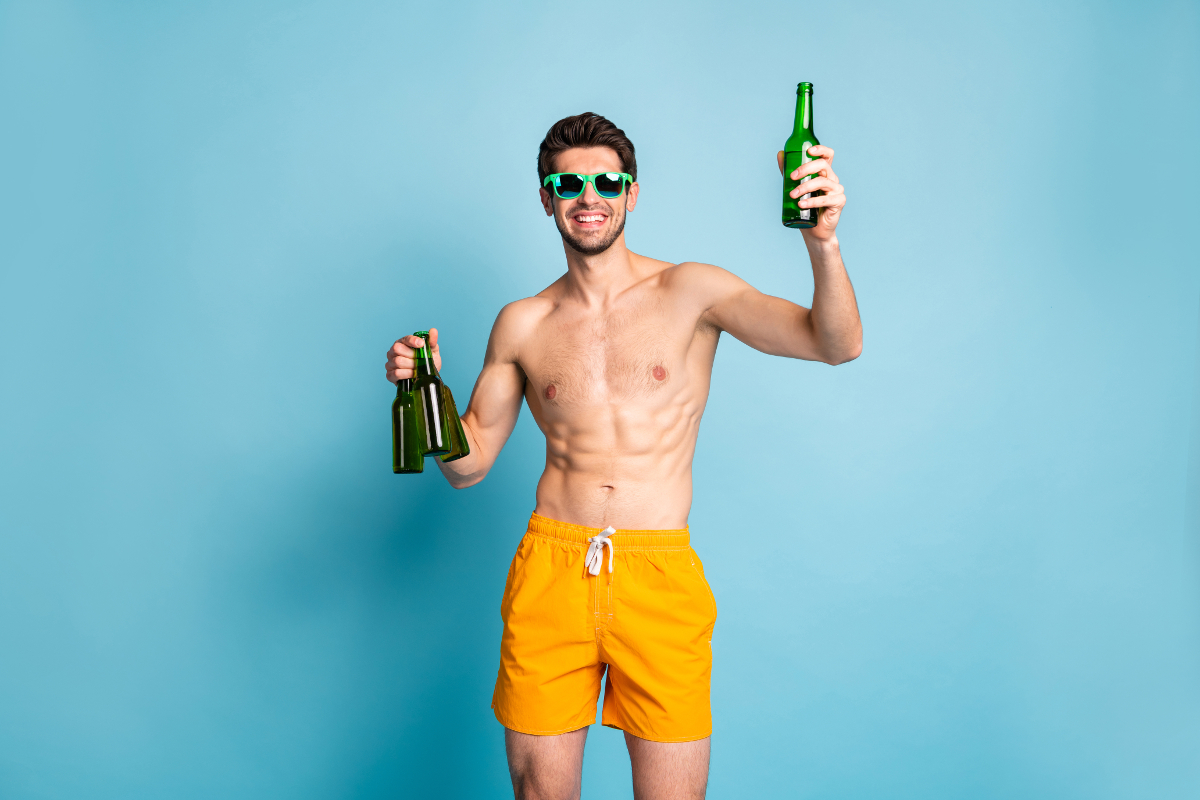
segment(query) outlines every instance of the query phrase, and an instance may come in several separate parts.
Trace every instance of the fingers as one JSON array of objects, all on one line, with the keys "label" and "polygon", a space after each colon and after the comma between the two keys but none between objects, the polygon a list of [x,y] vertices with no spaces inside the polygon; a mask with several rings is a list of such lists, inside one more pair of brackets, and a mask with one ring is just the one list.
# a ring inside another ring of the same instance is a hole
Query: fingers
[{"label": "fingers", "polygon": [[410,379],[414,377],[414,371],[412,368],[404,369],[394,369],[389,365],[385,370],[385,376],[391,383],[396,383],[402,380]]},{"label": "fingers", "polygon": [[824,159],[815,159],[796,168],[791,174],[792,180],[798,180],[808,175],[819,175],[830,178],[837,183],[838,180],[836,175],[833,171],[829,162]]},{"label": "fingers", "polygon": [[798,195],[816,191],[823,194],[798,200],[797,205],[804,208],[821,208],[822,212],[817,226],[802,230],[806,241],[817,240],[822,241],[831,239],[834,235],[841,211],[847,202],[845,191],[831,166],[834,155],[833,149],[822,145],[814,145],[808,149],[808,154],[815,159],[795,170],[797,180],[805,174],[816,176],[802,183]]},{"label": "fingers", "polygon": [[386,357],[389,361],[398,357],[411,360],[414,353],[414,348],[405,341],[415,337],[404,337],[396,341],[388,351]]},{"label": "fingers", "polygon": [[401,356],[411,358],[416,350],[420,347],[420,341],[419,337],[405,336],[395,342],[388,351],[386,356],[390,359],[395,356]]},{"label": "fingers", "polygon": [[413,377],[415,364],[411,349],[398,340],[388,352],[388,357],[385,363],[385,377],[393,383]]},{"label": "fingers", "polygon": [[394,382],[401,380],[413,378],[415,364],[412,358],[404,358],[398,356],[385,362],[385,375],[389,381]]},{"label": "fingers", "polygon": [[844,193],[830,193],[823,195],[809,198],[805,200],[798,201],[797,206],[804,208],[811,208],[820,207],[841,209],[846,204],[846,197]]},{"label": "fingers", "polygon": [[837,191],[843,191],[842,185],[828,178],[822,177],[817,177],[801,183],[790,191],[790,196],[796,198],[808,193],[820,191],[832,192]]},{"label": "fingers", "polygon": [[415,360],[412,356],[396,355],[390,355],[386,363],[393,368],[410,369],[415,366]]},{"label": "fingers", "polygon": [[831,163],[834,157],[834,151],[832,148],[822,145],[815,145],[809,148],[808,153],[811,156],[815,158],[824,159],[827,163]]},{"label": "fingers", "polygon": [[436,367],[441,370],[441,359],[438,344],[438,332],[436,328],[430,329],[427,341],[415,335],[410,335],[403,337],[395,342],[386,354],[385,373],[388,380],[394,383],[398,381],[413,378],[416,362],[415,355],[417,350],[428,345]]},{"label": "fingers", "polygon": [[395,383],[400,380],[412,378],[415,362],[413,357],[415,349],[409,341],[415,339],[419,345],[420,337],[406,336],[394,343],[387,353],[385,368],[385,375],[389,381]]},{"label": "fingers", "polygon": [[784,173],[785,157],[784,151],[779,151],[777,154],[778,165],[781,175]]},{"label": "fingers", "polygon": [[[810,208],[823,207],[829,209],[840,209],[846,204],[846,195],[843,187],[839,184],[832,184],[824,189],[824,194],[817,196],[811,196],[805,199],[798,200],[797,205],[802,208]],[[815,179],[802,185],[802,187],[806,188],[824,179]]]},{"label": "fingers", "polygon": [[413,335],[409,335],[402,338],[397,342],[406,345],[410,354],[414,351],[418,350],[427,344],[421,337]]}]

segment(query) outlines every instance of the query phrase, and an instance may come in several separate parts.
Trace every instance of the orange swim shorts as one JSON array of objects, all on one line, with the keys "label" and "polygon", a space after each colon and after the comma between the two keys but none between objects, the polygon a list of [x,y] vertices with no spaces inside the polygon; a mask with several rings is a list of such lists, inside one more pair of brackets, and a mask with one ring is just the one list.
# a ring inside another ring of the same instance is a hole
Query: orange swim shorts
[{"label": "orange swim shorts", "polygon": [[536,735],[562,734],[594,723],[601,684],[607,669],[602,724],[656,742],[680,742],[701,739],[711,734],[710,682],[712,657],[711,638],[718,612],[700,560],[690,546],[688,530],[600,530],[553,520],[534,514],[510,567],[500,612],[504,623],[499,672],[491,706],[499,722],[511,730]]}]

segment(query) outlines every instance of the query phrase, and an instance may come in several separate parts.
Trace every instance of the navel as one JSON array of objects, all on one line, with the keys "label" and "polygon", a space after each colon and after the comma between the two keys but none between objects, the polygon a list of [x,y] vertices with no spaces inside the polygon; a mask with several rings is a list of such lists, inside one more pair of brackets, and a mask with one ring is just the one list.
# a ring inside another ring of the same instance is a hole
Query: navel
[{"label": "navel", "polygon": [[547,400],[552,400],[556,397],[557,392],[556,388],[554,384],[549,384],[546,388],[544,394]]},{"label": "navel", "polygon": [[656,380],[661,381],[665,380],[667,376],[666,370],[660,365],[653,366],[652,372],[653,376]]}]

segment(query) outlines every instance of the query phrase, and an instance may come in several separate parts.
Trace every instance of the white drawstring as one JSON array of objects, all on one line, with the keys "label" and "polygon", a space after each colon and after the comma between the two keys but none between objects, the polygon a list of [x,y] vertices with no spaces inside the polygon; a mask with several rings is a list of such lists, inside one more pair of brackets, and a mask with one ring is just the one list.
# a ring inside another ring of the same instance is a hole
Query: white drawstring
[{"label": "white drawstring", "polygon": [[615,529],[610,526],[601,531],[597,536],[591,537],[588,540],[590,546],[585,558],[585,563],[591,575],[599,575],[603,559],[604,548],[607,544],[609,556],[608,570],[611,574],[613,567],[613,545],[609,537],[616,533]]}]

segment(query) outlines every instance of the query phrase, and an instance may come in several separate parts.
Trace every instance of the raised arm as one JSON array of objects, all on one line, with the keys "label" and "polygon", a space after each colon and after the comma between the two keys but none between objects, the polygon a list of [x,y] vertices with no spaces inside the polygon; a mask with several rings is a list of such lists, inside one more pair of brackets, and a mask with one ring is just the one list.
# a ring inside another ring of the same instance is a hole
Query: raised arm
[{"label": "raised arm", "polygon": [[[492,329],[482,370],[475,384],[467,410],[461,417],[471,451],[469,455],[448,463],[436,461],[447,481],[456,488],[464,488],[480,482],[487,474],[515,426],[523,398],[525,377],[516,360],[516,344],[519,327],[516,313],[511,304],[501,311]],[[389,353],[387,374],[392,383],[412,376],[412,347],[420,343],[405,337],[395,343]],[[431,329],[429,343],[437,368],[441,370],[441,358],[436,329]]]},{"label": "raised arm", "polygon": [[[841,258],[835,229],[846,200],[844,190],[831,168],[834,150],[818,144],[808,151],[815,159],[793,171],[793,179],[807,174],[815,176],[792,194],[823,191],[824,195],[801,202],[802,206],[823,208],[818,225],[802,231],[814,274],[814,292],[811,310],[784,299],[763,294],[738,277],[716,267],[708,267],[698,275],[710,304],[705,316],[709,321],[755,349],[771,354],[839,364],[856,358],[862,351],[862,329],[853,288]],[[783,157],[780,152],[778,161],[782,172]]]}]

